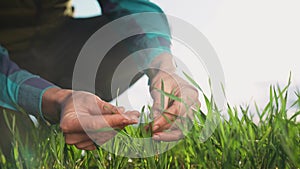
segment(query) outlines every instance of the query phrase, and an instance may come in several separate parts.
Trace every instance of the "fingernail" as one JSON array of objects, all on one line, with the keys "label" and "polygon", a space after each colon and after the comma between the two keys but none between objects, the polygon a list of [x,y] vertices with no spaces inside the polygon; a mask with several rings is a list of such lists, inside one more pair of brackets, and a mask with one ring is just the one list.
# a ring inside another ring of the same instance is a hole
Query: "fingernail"
[{"label": "fingernail", "polygon": [[160,126],[156,125],[152,128],[152,131],[157,131],[155,130],[159,129],[159,127]]}]

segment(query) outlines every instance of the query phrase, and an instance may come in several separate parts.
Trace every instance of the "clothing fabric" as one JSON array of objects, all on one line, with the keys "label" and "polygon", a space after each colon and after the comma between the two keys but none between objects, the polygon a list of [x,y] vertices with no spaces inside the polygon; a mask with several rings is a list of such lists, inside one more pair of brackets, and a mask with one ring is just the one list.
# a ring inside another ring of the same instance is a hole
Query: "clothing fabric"
[{"label": "clothing fabric", "polygon": [[0,105],[5,108],[17,111],[21,111],[23,110],[29,113],[36,115],[41,114],[42,110],[41,109],[42,94],[49,88],[52,87],[57,87],[49,82],[39,77],[19,68],[16,64],[9,59],[8,51],[4,47],[0,46],[0,84],[1,90]]},{"label": "clothing fabric", "polygon": [[[0,44],[20,46],[18,44],[24,37],[13,36],[13,32],[9,30],[21,29],[24,30],[29,27],[35,29],[29,29],[32,31],[45,25],[55,25],[55,23],[67,16],[71,16],[72,12],[69,7],[69,1],[65,0],[53,1],[18,0],[16,1],[5,0],[0,2],[0,6],[1,10],[0,15],[0,37],[5,37],[0,39]],[[51,87],[58,87],[53,84],[39,77],[19,68],[15,63],[10,60],[7,50],[3,47],[0,47],[0,85],[1,89],[0,106],[10,109],[18,111],[24,110],[28,113],[35,115],[42,114],[41,108],[42,96],[45,91]],[[154,27],[158,27],[163,33],[145,33],[134,37],[133,43],[132,43],[126,48],[131,52],[135,52],[142,49],[147,49],[148,47],[155,48],[154,50],[134,56],[137,66],[142,68],[149,64],[158,54],[165,52],[170,52],[170,32],[166,17],[160,17],[155,20],[133,20],[134,26],[138,26],[142,30],[146,29],[143,25],[150,25]],[[163,11],[156,5],[146,0],[97,0],[102,8],[102,13],[111,21],[127,15],[148,12],[155,12],[163,14]],[[26,34],[28,40],[33,32]],[[120,34],[124,33],[125,29],[120,29]],[[16,10],[20,10],[20,12],[11,12]],[[14,10],[9,10],[13,8]]]}]

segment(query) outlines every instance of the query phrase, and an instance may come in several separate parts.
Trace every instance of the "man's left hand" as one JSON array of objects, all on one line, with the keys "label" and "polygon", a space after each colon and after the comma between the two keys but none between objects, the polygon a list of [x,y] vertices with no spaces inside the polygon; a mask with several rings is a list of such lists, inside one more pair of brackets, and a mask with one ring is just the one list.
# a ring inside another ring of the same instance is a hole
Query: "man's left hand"
[{"label": "man's left hand", "polygon": [[[183,136],[182,129],[181,131],[180,126],[186,126],[187,124],[193,116],[193,111],[192,109],[200,106],[200,102],[198,98],[198,92],[196,88],[195,88],[186,81],[177,75],[175,72],[176,69],[171,60],[171,56],[168,54],[164,54],[155,59],[154,63],[155,65],[156,71],[152,72],[150,79],[150,92],[153,99],[153,104],[152,109],[154,117],[154,121],[152,125],[153,139],[157,140],[168,141],[175,141],[181,139]],[[168,96],[169,93],[173,96]]]}]

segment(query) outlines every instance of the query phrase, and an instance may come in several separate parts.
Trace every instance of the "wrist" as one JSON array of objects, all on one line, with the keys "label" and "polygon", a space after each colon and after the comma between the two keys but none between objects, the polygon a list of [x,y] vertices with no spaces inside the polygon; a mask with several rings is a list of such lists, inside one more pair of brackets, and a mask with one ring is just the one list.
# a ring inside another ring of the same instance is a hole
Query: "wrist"
[{"label": "wrist", "polygon": [[59,123],[60,119],[60,115],[61,109],[63,103],[66,98],[70,97],[72,93],[72,90],[61,89],[57,87],[53,88],[51,88],[47,89],[43,95],[42,100],[42,113],[45,119],[51,123]]},{"label": "wrist", "polygon": [[176,66],[174,62],[173,57],[170,53],[162,53],[153,60],[150,65],[148,70],[145,71],[145,73],[149,78],[150,80],[154,78],[158,73],[163,72],[170,74],[175,72],[176,70]]}]

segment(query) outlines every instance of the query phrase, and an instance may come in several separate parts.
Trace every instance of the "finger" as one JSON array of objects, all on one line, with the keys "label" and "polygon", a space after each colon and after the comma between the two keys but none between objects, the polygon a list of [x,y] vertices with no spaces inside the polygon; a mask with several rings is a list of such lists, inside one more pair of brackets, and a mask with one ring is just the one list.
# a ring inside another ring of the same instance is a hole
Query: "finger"
[{"label": "finger", "polygon": [[121,113],[120,110],[121,109],[119,109],[115,106],[111,105],[111,104],[104,101],[100,99],[99,100],[98,98],[97,103],[100,109],[102,114],[114,114]]},{"label": "finger", "polygon": [[93,151],[91,150],[96,150],[96,146],[94,145],[90,145],[92,146],[85,147],[84,150]]},{"label": "finger", "polygon": [[94,142],[92,141],[87,141],[83,142],[75,144],[76,148],[80,149],[84,149],[91,146],[94,146]]},{"label": "finger", "polygon": [[172,124],[168,123],[163,126],[160,127],[160,130],[159,130],[153,133],[159,132],[162,132],[172,130],[179,130],[183,132],[189,132],[193,125],[193,121],[189,118],[181,117],[179,116]]},{"label": "finger", "polygon": [[168,99],[169,101],[168,97],[163,96],[161,92],[158,91],[158,89],[154,89],[151,91],[151,95],[153,99],[153,103],[152,108],[153,117],[155,118],[161,114],[163,110],[165,110],[167,108],[168,104]]},{"label": "finger", "polygon": [[174,101],[167,110],[165,110],[163,114],[154,120],[152,132],[162,131],[168,129],[172,124],[172,123],[178,116],[183,117],[194,117],[192,116],[193,112],[192,110],[196,105],[200,105],[200,103],[197,99],[195,100],[190,99],[185,97],[185,103],[177,101]]},{"label": "finger", "polygon": [[135,110],[131,111],[127,111],[122,114],[125,115],[127,118],[132,119],[139,118],[140,117],[140,113],[138,111]]},{"label": "finger", "polygon": [[154,132],[161,131],[168,129],[167,127],[171,126],[178,116],[177,117],[178,111],[178,107],[173,105],[169,108],[160,116],[154,120],[153,125],[152,131]]},{"label": "finger", "polygon": [[187,117],[192,110],[197,110],[200,106],[201,105],[199,100],[197,99],[186,98],[182,101],[184,102],[176,101],[174,101],[170,106],[165,112],[165,113],[177,116]]},{"label": "finger", "polygon": [[85,133],[77,133],[73,134],[64,134],[65,140],[66,143],[70,145],[74,145],[78,143],[83,142],[90,140],[91,140],[89,136]]},{"label": "finger", "polygon": [[175,95],[176,97],[180,98],[180,101],[175,101],[171,104],[175,104],[180,105],[181,109],[187,109],[187,107],[190,108],[190,107],[198,105],[200,108],[199,94],[197,90],[197,89],[190,85],[180,85],[179,89],[176,90]]},{"label": "finger", "polygon": [[190,112],[192,106],[190,106],[196,103],[189,102],[189,104],[185,104],[181,102],[177,101],[174,101],[170,107],[164,112],[171,115],[186,117],[188,113],[189,112]]},{"label": "finger", "polygon": [[199,112],[201,105],[200,101],[195,102],[197,103],[193,103],[195,104],[191,106],[187,115],[188,117],[189,118],[193,120],[195,117],[194,113],[197,112]]},{"label": "finger", "polygon": [[130,111],[126,112],[122,115],[124,115],[128,118],[134,120],[138,122],[139,121],[140,113],[137,111]]},{"label": "finger", "polygon": [[[94,117],[94,119],[92,120],[88,118],[89,119],[84,119],[80,121],[82,121],[82,125],[86,130],[87,131],[91,131],[91,132],[95,131],[97,132],[106,131],[110,131],[105,129],[107,129],[111,128],[112,129],[118,128],[121,126],[125,126],[138,123],[138,117],[134,115],[128,116],[129,115],[119,114],[114,114],[112,115],[106,115]],[[102,130],[103,128],[104,130]]]},{"label": "finger", "polygon": [[183,138],[184,138],[184,136],[180,130],[174,130],[170,132],[163,132],[155,133],[152,138],[154,139],[152,140],[163,141],[167,141],[165,142],[173,141],[177,141]]},{"label": "finger", "polygon": [[177,116],[172,115],[164,113],[163,112],[162,116],[158,117],[154,122],[152,125],[153,126],[152,129],[153,132],[163,131],[164,130],[169,129],[170,126],[172,126],[177,117]]},{"label": "finger", "polygon": [[122,113],[126,112],[125,111],[125,108],[121,106],[117,107],[118,111]]},{"label": "finger", "polygon": [[[138,122],[139,121],[140,113],[137,111],[129,111],[125,112],[121,115],[124,115],[126,118],[137,121]],[[114,126],[117,127],[115,128],[122,129],[128,125],[126,124],[122,124],[118,126]]]},{"label": "finger", "polygon": [[60,127],[64,133],[70,133],[88,131],[92,131],[99,132],[103,131],[100,129],[114,128],[120,126],[125,126],[138,123],[137,118],[139,117],[133,116],[136,118],[130,117],[125,116],[127,115],[117,114],[112,114],[110,115],[87,116],[78,116],[77,118],[71,119],[63,119],[61,122]]},{"label": "finger", "polygon": [[[175,125],[179,125],[180,128],[184,127],[186,130],[189,125],[191,121],[188,118],[193,119],[194,115],[193,114],[193,110],[192,108],[193,106],[188,107],[185,105],[177,101],[175,102],[164,112],[164,116],[161,116],[155,120],[153,126],[159,126],[155,128],[153,128],[153,132],[161,131],[169,129],[173,126]],[[174,123],[172,122],[176,120],[177,124]]]},{"label": "finger", "polygon": [[182,127],[183,124],[187,122],[186,121],[180,118],[183,118],[181,117],[177,117],[177,119],[176,120],[171,122],[172,123],[167,122],[167,123],[161,125],[159,129],[157,129],[154,131],[153,131],[154,133],[158,132],[162,132],[166,130],[170,130],[179,129],[181,127]]}]

